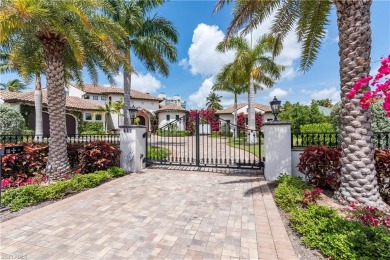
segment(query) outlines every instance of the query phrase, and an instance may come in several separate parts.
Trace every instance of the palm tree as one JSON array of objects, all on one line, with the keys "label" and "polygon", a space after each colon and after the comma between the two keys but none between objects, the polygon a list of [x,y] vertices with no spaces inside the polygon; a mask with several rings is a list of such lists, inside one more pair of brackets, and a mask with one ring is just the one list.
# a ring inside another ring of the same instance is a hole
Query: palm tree
[{"label": "palm tree", "polygon": [[[117,22],[125,29],[127,33],[124,46],[122,46],[124,53],[130,64],[132,59],[131,52],[140,60],[149,71],[160,73],[166,77],[169,73],[169,66],[167,61],[172,62],[176,62],[177,58],[177,50],[174,44],[178,43],[178,34],[172,23],[164,18],[155,15],[152,17],[146,17],[149,12],[154,8],[164,3],[164,0],[158,0],[142,1],[132,0],[128,1],[122,0],[108,0],[115,11],[114,15],[112,16],[113,20]],[[125,67],[123,75],[124,77],[124,125],[129,125],[128,110],[130,108],[131,74],[134,72],[131,67]]]},{"label": "palm tree", "polygon": [[124,101],[122,100],[118,101],[117,101],[113,103],[112,104],[112,111],[116,113],[117,115],[118,125],[119,127],[120,121],[120,116],[123,116],[123,113],[120,111],[124,109]]},{"label": "palm tree", "polygon": [[216,110],[221,110],[223,108],[220,103],[221,101],[221,97],[223,97],[219,95],[214,92],[211,92],[208,96],[206,100],[207,100],[206,105],[209,110],[218,111]]},{"label": "palm tree", "polygon": [[[254,130],[256,129],[255,120],[255,103],[254,101],[255,89],[262,89],[263,86],[270,87],[274,85],[276,79],[280,78],[280,73],[283,68],[282,66],[278,65],[274,62],[272,57],[269,57],[268,53],[272,51],[276,55],[280,53],[281,49],[281,44],[275,44],[276,39],[269,35],[267,35],[258,40],[255,46],[251,47],[249,43],[242,37],[233,37],[218,44],[217,49],[219,51],[224,52],[228,50],[235,50],[236,52],[234,60],[234,66],[241,74],[241,76],[249,86],[248,101],[248,129]],[[250,134],[248,137],[248,143],[256,143],[256,136]]]},{"label": "palm tree", "polygon": [[7,90],[11,92],[21,92],[21,91],[26,89],[27,87],[27,85],[20,80],[18,79],[13,79],[15,80],[11,80],[6,83],[0,83],[1,88],[0,89],[5,90]]},{"label": "palm tree", "polygon": [[[233,19],[228,29],[227,37],[231,37],[233,33],[244,26],[243,33],[248,32],[257,26],[273,13],[277,12],[271,28],[271,33],[276,34],[281,42],[289,32],[295,30],[299,40],[302,44],[302,57],[300,66],[302,71],[307,71],[313,64],[322,42],[326,35],[326,26],[329,21],[332,5],[335,4],[337,15],[337,20],[339,35],[340,79],[342,112],[342,128],[341,137],[342,141],[341,178],[341,186],[338,192],[339,201],[346,203],[356,200],[364,204],[371,204],[380,207],[386,207],[380,196],[376,179],[374,152],[372,141],[372,132],[370,111],[361,108],[359,102],[367,88],[363,90],[351,99],[347,99],[347,94],[351,89],[355,81],[368,75],[370,71],[371,30],[370,25],[370,16],[371,0],[357,1],[351,0],[293,1],[288,0],[268,1],[252,1],[238,0],[235,5]],[[222,8],[225,3],[232,2],[228,0],[218,0],[214,12]]]},{"label": "palm tree", "polygon": [[105,127],[104,127],[106,134],[108,130],[107,128],[108,126],[107,119],[109,114],[110,116],[111,112],[114,112],[114,110],[113,106],[111,102],[107,103],[105,103],[105,105],[101,107],[100,106],[100,111],[104,113],[105,115]]},{"label": "palm tree", "polygon": [[216,90],[230,92],[234,94],[234,105],[233,128],[233,134],[235,138],[236,136],[237,114],[238,95],[239,95],[249,91],[249,85],[245,84],[245,80],[240,74],[238,68],[234,68],[234,63],[229,63],[222,68],[220,72],[216,77],[216,81],[213,86],[211,90],[218,91]]},{"label": "palm tree", "polygon": [[[66,142],[65,107],[65,77],[70,73],[81,82],[82,68],[84,64],[93,79],[97,79],[97,67],[102,69],[107,74],[109,81],[115,83],[113,79],[124,59],[122,53],[114,47],[121,42],[123,37],[126,33],[121,27],[103,14],[109,11],[104,0],[76,0],[72,1],[62,0],[53,1],[37,0],[15,1],[5,0],[0,3],[0,47],[6,52],[11,53],[14,46],[28,48],[31,43],[37,42],[36,46],[43,52],[45,59],[45,71],[47,82],[47,90],[48,108],[50,124],[49,163],[53,172],[53,178],[58,178],[64,173],[68,172],[70,168],[67,157]],[[72,68],[69,72],[64,68]]]}]

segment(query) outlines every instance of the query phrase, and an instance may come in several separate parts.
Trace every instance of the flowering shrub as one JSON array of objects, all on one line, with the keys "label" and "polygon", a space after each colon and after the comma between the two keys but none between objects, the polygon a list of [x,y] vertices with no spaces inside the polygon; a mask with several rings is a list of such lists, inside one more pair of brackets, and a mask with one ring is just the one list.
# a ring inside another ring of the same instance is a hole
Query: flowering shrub
[{"label": "flowering shrub", "polygon": [[0,105],[0,135],[18,135],[22,134],[25,123],[23,116],[22,116],[18,110],[7,105]]},{"label": "flowering shrub", "polygon": [[310,203],[316,203],[317,199],[319,199],[319,195],[324,191],[320,188],[316,187],[315,189],[309,190],[305,190],[304,192],[304,196],[302,201],[302,205],[305,206],[306,206]]},{"label": "flowering shrub", "polygon": [[239,131],[247,131],[246,120],[246,115],[244,113],[241,113],[237,114],[237,126]]},{"label": "flowering shrub", "polygon": [[387,58],[382,58],[380,67],[375,77],[371,76],[364,77],[356,82],[353,87],[347,95],[348,98],[353,98],[359,90],[368,85],[372,79],[371,86],[376,87],[376,89],[372,91],[367,91],[361,99],[360,104],[364,109],[368,108],[370,105],[376,102],[381,99],[384,99],[383,108],[386,112],[388,117],[390,117],[390,76],[389,78],[390,72],[390,54]]},{"label": "flowering shrub", "polygon": [[385,227],[390,231],[390,216],[386,215],[385,213],[374,207],[368,206],[362,206],[357,202],[350,202],[350,207],[352,208],[351,215],[347,217],[350,220],[356,221],[361,223],[365,225],[366,226],[379,226],[381,225]]},{"label": "flowering shrub", "polygon": [[[305,174],[310,183],[316,186],[324,187],[328,186],[335,190],[339,189],[340,183],[339,179],[341,172],[341,148],[331,148],[324,146],[310,146],[305,148],[303,152],[300,156],[298,167],[299,171]],[[390,149],[385,149],[381,150],[375,149],[375,168],[376,168],[379,191],[384,201],[390,204]]]},{"label": "flowering shrub", "polygon": [[199,114],[200,122],[206,124],[210,124],[211,129],[212,133],[214,131],[219,131],[219,118],[215,115],[215,111],[211,110],[202,109],[200,110],[190,110],[189,113],[187,124],[187,130],[193,133],[196,119],[196,114],[200,113]]}]

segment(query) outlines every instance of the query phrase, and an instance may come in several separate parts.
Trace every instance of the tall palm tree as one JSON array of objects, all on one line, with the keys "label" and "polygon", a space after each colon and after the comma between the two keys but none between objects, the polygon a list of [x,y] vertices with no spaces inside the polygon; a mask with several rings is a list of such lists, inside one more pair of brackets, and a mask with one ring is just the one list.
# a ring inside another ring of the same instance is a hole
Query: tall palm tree
[{"label": "tall palm tree", "polygon": [[7,90],[11,92],[21,92],[21,91],[26,89],[27,87],[27,85],[25,83],[18,79],[14,79],[12,80],[11,80],[6,83],[0,83],[0,89],[5,90]]},{"label": "tall palm tree", "polygon": [[223,108],[220,103],[221,101],[221,97],[223,97],[219,95],[213,91],[213,92],[210,93],[206,99],[206,105],[209,110],[218,111],[216,110],[221,110]]},{"label": "tall palm tree", "polygon": [[233,133],[234,137],[236,137],[237,114],[238,96],[239,95],[249,91],[249,85],[245,84],[245,80],[240,74],[239,69],[234,67],[234,63],[229,63],[223,67],[216,77],[216,81],[213,86],[211,90],[218,91],[216,90],[230,92],[234,94],[234,100]]},{"label": "tall palm tree", "polygon": [[[65,80],[67,73],[72,73],[76,79],[81,80],[81,68],[85,65],[93,79],[97,78],[97,67],[101,68],[108,76],[109,81],[114,83],[113,77],[124,59],[122,53],[114,47],[121,42],[123,37],[126,33],[121,27],[102,14],[109,12],[105,0],[76,0],[72,1],[62,0],[53,1],[37,0],[14,1],[10,0],[5,0],[0,3],[0,48],[6,52],[12,52],[13,47],[20,46],[27,48],[33,42],[38,42],[39,50],[43,51],[45,59],[45,71],[47,82],[47,90],[48,108],[50,123],[49,164],[53,172],[53,178],[58,178],[64,173],[68,172],[70,168],[67,157],[66,142],[65,103]],[[63,68],[74,68],[69,72]]]},{"label": "tall palm tree", "polygon": [[[359,1],[351,0],[294,1],[288,0],[261,1],[253,1],[237,0],[234,8],[233,19],[228,29],[227,37],[231,37],[233,33],[243,27],[245,33],[256,27],[274,12],[276,13],[271,29],[271,33],[276,34],[281,42],[289,32],[295,30],[299,40],[302,44],[301,65],[302,72],[308,70],[314,62],[322,42],[326,35],[326,27],[328,23],[332,5],[336,6],[339,41],[341,104],[342,132],[341,186],[338,193],[339,200],[346,203],[356,200],[364,204],[371,204],[380,207],[386,207],[380,196],[376,179],[374,152],[372,141],[372,131],[370,110],[361,109],[359,102],[367,88],[363,88],[354,98],[348,99],[347,94],[351,89],[355,81],[368,75],[370,71],[371,30],[370,11],[372,0],[363,0]],[[218,0],[214,11],[216,12],[232,0]]]},{"label": "tall palm tree", "polygon": [[[127,32],[124,46],[122,46],[126,57],[131,64],[132,57],[131,56],[132,52],[140,60],[149,71],[160,73],[166,77],[169,73],[169,67],[168,62],[176,62],[177,58],[177,50],[175,45],[178,41],[178,34],[172,23],[164,18],[156,15],[151,17],[147,17],[153,8],[163,4],[166,0],[157,0],[143,1],[131,0],[127,1],[123,0],[109,0],[110,4],[114,8],[115,12],[112,17],[114,21],[118,22]],[[130,108],[131,74],[134,72],[131,67],[125,67],[123,75],[124,77],[124,125],[129,125],[128,110]]]},{"label": "tall palm tree", "polygon": [[[235,50],[236,52],[234,60],[234,67],[243,75],[241,75],[249,86],[248,101],[248,129],[254,130],[256,129],[255,120],[255,104],[254,97],[256,88],[261,89],[264,87],[271,87],[275,84],[275,80],[280,77],[280,73],[283,67],[275,63],[272,57],[268,53],[272,52],[276,55],[280,53],[281,49],[281,44],[275,44],[276,39],[269,35],[265,35],[257,41],[257,42],[253,47],[242,37],[233,37],[218,44],[217,49],[219,51],[224,52],[228,50]],[[248,135],[248,143],[255,143],[257,138],[253,135]]]}]

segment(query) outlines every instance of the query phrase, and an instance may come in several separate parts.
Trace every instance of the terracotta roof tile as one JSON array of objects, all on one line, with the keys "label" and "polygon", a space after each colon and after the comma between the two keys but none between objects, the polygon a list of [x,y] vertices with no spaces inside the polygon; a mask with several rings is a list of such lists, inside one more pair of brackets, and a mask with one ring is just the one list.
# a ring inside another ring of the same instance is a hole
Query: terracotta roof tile
[{"label": "terracotta roof tile", "polygon": [[[123,88],[111,87],[107,87],[95,84],[84,84],[83,87],[79,87],[81,90],[89,94],[123,94],[124,92]],[[163,100],[159,98],[151,95],[149,93],[145,93],[134,90],[131,90],[130,94],[131,98],[136,99],[149,100],[153,100],[160,101]]]},{"label": "terracotta roof tile", "polygon": [[[100,106],[97,105],[89,101],[82,99],[78,97],[70,96],[66,96],[66,108],[70,109],[81,110],[100,110]],[[6,101],[11,102],[23,102],[27,103],[34,104],[34,91],[30,92],[20,93],[15,93],[7,91],[0,91],[0,98]],[[42,102],[44,106],[47,106],[47,94],[46,89],[42,90]]]},{"label": "terracotta roof tile", "polygon": [[181,106],[174,104],[169,104],[171,105],[167,105],[157,110],[156,113],[163,112],[174,111],[179,111],[184,112],[188,111]]},{"label": "terracotta roof tile", "polygon": [[[265,112],[272,112],[271,107],[269,106],[258,103],[255,103],[255,106],[256,108]],[[225,109],[217,111],[216,114],[230,114],[234,113],[234,106],[232,106]],[[247,103],[238,103],[237,105],[237,109],[240,109],[247,105]]]}]

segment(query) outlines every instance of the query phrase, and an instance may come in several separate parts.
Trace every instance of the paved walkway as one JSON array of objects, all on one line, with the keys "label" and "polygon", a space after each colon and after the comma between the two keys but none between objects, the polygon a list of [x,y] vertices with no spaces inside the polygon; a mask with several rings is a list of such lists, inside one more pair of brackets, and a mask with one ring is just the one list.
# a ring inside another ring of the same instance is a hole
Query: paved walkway
[{"label": "paved walkway", "polygon": [[297,259],[271,194],[265,181],[260,177],[245,175],[225,175],[221,173],[178,171],[155,169],[149,169],[141,174],[132,174],[112,181],[94,189],[89,190],[5,222],[1,224],[1,257],[8,259],[65,259],[233,259]]}]

